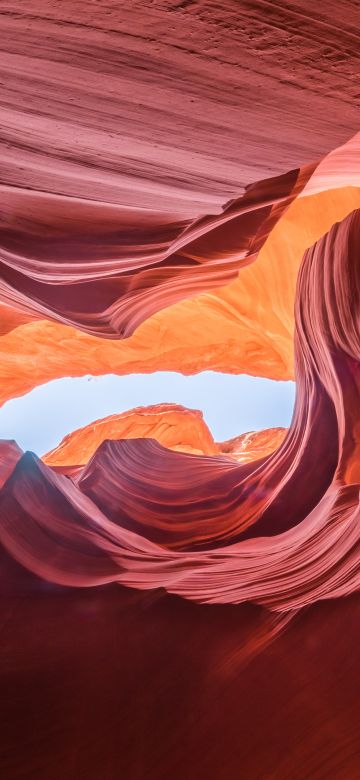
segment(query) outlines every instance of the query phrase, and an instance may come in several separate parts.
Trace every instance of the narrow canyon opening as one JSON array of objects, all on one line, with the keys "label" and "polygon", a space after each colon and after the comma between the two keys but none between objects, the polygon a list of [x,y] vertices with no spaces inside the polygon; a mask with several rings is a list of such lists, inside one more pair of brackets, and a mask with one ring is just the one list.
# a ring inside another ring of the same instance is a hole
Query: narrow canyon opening
[{"label": "narrow canyon opening", "polygon": [[41,456],[58,445],[62,438],[73,431],[110,415],[118,415],[136,408],[164,404],[176,404],[191,409],[200,410],[215,441],[224,441],[248,432],[272,428],[287,428],[291,420],[295,396],[295,383],[291,381],[276,381],[265,378],[206,371],[195,375],[187,376],[174,372],[157,372],[150,374],[136,374],[123,376],[109,375],[95,377],[61,378],[39,386],[23,396],[8,401],[0,408],[0,439],[15,439],[23,450],[30,450]]}]

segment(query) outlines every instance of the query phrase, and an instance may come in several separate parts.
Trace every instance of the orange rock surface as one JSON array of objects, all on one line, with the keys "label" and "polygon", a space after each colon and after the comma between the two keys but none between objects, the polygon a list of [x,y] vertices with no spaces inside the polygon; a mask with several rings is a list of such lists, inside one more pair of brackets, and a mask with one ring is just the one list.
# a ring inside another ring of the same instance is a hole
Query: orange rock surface
[{"label": "orange rock surface", "polygon": [[165,404],[136,408],[124,413],[93,421],[92,423],[67,435],[56,448],[41,458],[47,465],[59,468],[85,465],[103,442],[109,440],[152,438],[168,449],[193,454],[214,456],[222,454],[242,463],[262,458],[274,451],[283,441],[286,429],[278,428],[246,433],[225,442],[215,443],[211,433],[205,422],[201,411],[185,408],[176,404]]},{"label": "orange rock surface", "polygon": [[52,466],[85,465],[103,441],[107,440],[149,438],[155,439],[161,444],[169,449],[196,454],[213,455],[218,454],[218,449],[200,411],[186,409],[175,404],[160,404],[153,406],[136,408],[122,414],[114,415],[95,421],[89,425],[73,432],[64,438],[57,448],[46,454],[43,458],[44,462]]},{"label": "orange rock surface", "polygon": [[221,453],[236,460],[240,463],[246,463],[266,457],[279,448],[283,441],[287,431],[283,428],[273,428],[259,431],[253,431],[242,434],[218,445]]},{"label": "orange rock surface", "polygon": [[[19,326],[0,338],[0,402],[27,392],[38,384],[63,376],[140,373],[161,370],[175,370],[188,374],[210,369],[232,373],[245,373],[277,379],[293,379],[293,314],[296,278],[303,252],[335,222],[360,205],[360,188],[348,187],[297,199],[276,225],[254,263],[241,270],[236,281],[219,290],[178,303],[154,315],[139,327],[133,336],[123,341],[111,341],[90,336],[72,328],[49,321],[34,321]],[[4,317],[9,317],[9,310],[3,306]]]}]

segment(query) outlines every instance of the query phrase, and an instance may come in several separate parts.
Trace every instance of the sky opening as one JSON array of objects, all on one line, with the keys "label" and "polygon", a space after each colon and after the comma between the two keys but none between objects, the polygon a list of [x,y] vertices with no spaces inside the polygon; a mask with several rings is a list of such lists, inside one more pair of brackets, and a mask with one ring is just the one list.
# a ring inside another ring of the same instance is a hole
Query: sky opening
[{"label": "sky opening", "polygon": [[272,427],[287,427],[291,420],[295,396],[295,382],[277,381],[243,375],[233,375],[207,371],[191,376],[186,376],[173,372],[158,372],[146,375],[138,374],[123,376],[107,375],[99,377],[63,378],[39,386],[24,396],[8,401],[0,410],[0,438],[15,439],[21,448],[43,455],[58,444],[65,435],[99,418],[126,411],[135,407],[165,402],[177,403],[190,408],[201,410],[215,440],[222,441],[248,431]]}]

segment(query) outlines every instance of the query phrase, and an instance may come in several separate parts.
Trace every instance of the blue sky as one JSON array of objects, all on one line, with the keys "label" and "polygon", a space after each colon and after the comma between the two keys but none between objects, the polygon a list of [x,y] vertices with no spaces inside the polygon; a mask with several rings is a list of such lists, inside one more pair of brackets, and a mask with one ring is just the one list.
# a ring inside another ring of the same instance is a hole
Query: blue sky
[{"label": "blue sky", "polygon": [[56,446],[66,434],[99,418],[140,406],[163,402],[175,402],[191,408],[201,409],[215,440],[221,441],[247,431],[278,426],[288,426],[292,416],[295,394],[295,384],[291,382],[281,382],[243,375],[236,376],[207,371],[196,375],[187,377],[174,372],[158,372],[147,375],[136,374],[125,376],[109,375],[98,377],[64,378],[39,386],[26,395],[8,402],[0,410],[0,438],[15,439],[22,448],[31,450],[41,455]]}]

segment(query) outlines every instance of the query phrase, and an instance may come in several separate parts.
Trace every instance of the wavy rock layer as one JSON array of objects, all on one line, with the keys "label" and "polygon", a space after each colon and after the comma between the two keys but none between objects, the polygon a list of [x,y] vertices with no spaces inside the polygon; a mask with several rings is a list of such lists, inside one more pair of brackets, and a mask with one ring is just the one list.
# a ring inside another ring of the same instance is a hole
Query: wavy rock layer
[{"label": "wavy rock layer", "polygon": [[172,407],[133,411],[75,433],[43,461],[7,441],[0,444],[0,602],[3,619],[0,667],[2,717],[0,772],[7,780],[197,779],[358,780],[359,691],[356,652],[360,575],[360,432],[359,428],[360,180],[358,120],[359,12],[356,3],[332,0],[316,8],[307,0],[228,0],[205,3],[199,0],[100,1],[5,0],[0,7],[3,34],[1,51],[0,371],[1,403],[57,376],[174,369],[189,373],[206,368],[297,380],[297,399],[290,429],[244,434],[226,443],[214,443],[199,413]]},{"label": "wavy rock layer", "polygon": [[[295,248],[271,306],[269,315],[268,275],[243,276],[243,285],[213,296],[206,292],[236,279],[239,269],[254,260],[273,226],[296,195],[359,184],[358,138],[331,152],[357,131],[357,81],[359,12],[351,4],[330,2],[315,15],[308,2],[270,4],[262,0],[242,4],[228,0],[225,5],[159,0],[119,8],[113,0],[103,3],[38,1],[36,11],[28,0],[5,3],[0,10],[4,32],[0,64],[3,79],[0,85],[2,158],[0,238],[1,280],[1,333],[2,368],[2,400],[27,391],[35,384],[66,374],[147,371],[168,367],[189,372],[210,368],[284,378],[292,375],[293,284],[305,245],[298,245],[296,232],[284,239]],[[309,209],[319,217],[307,238],[309,244],[360,203],[345,203],[340,195],[338,211],[326,220],[327,206],[315,204]],[[79,331],[111,339],[131,335],[142,322],[144,327],[124,349],[84,337]],[[322,160],[313,177],[308,160]],[[199,315],[204,323],[202,338],[196,333]],[[254,313],[254,285],[259,303]],[[55,322],[75,326],[68,330]],[[12,334],[17,325],[26,329]]]},{"label": "wavy rock layer", "polygon": [[[38,384],[63,376],[99,375],[107,373],[127,374],[164,370],[180,370],[187,375],[208,369],[234,373],[245,373],[279,379],[294,378],[293,358],[294,304],[296,279],[304,250],[325,233],[333,223],[360,206],[360,188],[348,187],[297,199],[280,219],[254,263],[243,269],[235,281],[223,288],[176,304],[149,318],[132,337],[123,341],[107,340],[91,337],[77,330],[47,320],[19,325],[0,338],[0,403],[28,391]],[[13,310],[3,306],[4,328],[11,315],[14,324]]]},{"label": "wavy rock layer", "polygon": [[197,454],[210,455],[218,454],[219,450],[204,420],[201,412],[196,410],[190,410],[175,404],[160,404],[152,406],[137,408],[127,412],[98,420],[66,436],[59,446],[43,457],[43,461],[51,466],[63,466],[86,465],[101,444],[107,440],[152,438],[169,449]]},{"label": "wavy rock layer", "polygon": [[[220,215],[204,217],[192,222],[170,222],[158,213],[146,213],[118,208],[114,221],[107,226],[102,223],[102,208],[91,211],[87,205],[79,204],[76,209],[70,201],[63,201],[60,217],[53,199],[49,205],[40,198],[32,198],[28,208],[20,197],[20,216],[11,193],[6,202],[2,234],[0,301],[13,305],[25,313],[51,318],[79,328],[90,334],[116,338],[130,336],[138,326],[152,314],[177,301],[228,282],[235,277],[239,268],[252,261],[284,210],[302,190],[312,171],[310,167],[249,186],[244,195],[226,206]],[[51,212],[45,225],[42,212]],[[93,228],[87,235],[87,223],[91,219]],[[8,211],[11,216],[11,225],[7,224]]]},{"label": "wavy rock layer", "polygon": [[[299,274],[295,316],[295,343],[297,394],[293,422],[280,448],[271,456],[241,465],[223,456],[205,457],[169,451],[151,439],[103,441],[85,467],[77,471],[72,480],[26,453],[19,461],[0,492],[1,542],[14,557],[36,573],[59,584],[92,585],[115,581],[139,588],[163,587],[169,592],[202,602],[230,602],[253,601],[276,611],[295,609],[320,599],[342,595],[358,589],[360,573],[357,558],[359,506],[358,378],[359,341],[358,318],[360,287],[359,267],[355,260],[359,251],[360,217],[359,209],[333,228],[305,254]],[[316,480],[308,478],[316,469]]]},{"label": "wavy rock layer", "polygon": [[166,0],[136,0],[128,5],[111,0],[88,4],[87,0],[37,0],[36,7],[28,0],[4,0],[0,8],[3,33],[1,58],[2,154],[2,181],[21,193],[30,189],[72,198],[111,204],[156,210],[187,219],[218,210],[246,185],[321,158],[357,131],[359,11],[350,0],[331,0],[316,10],[308,0],[271,3],[266,0],[213,2]]},{"label": "wavy rock layer", "polygon": [[246,462],[258,459],[273,452],[282,442],[287,429],[279,428],[248,432],[225,442],[215,443],[200,411],[187,409],[176,404],[159,404],[153,406],[136,408],[127,412],[98,420],[66,436],[58,446],[42,458],[47,465],[64,468],[85,465],[94,454],[99,446],[107,440],[149,438],[153,439],[169,449],[192,454],[211,455],[224,454],[240,462]]}]

